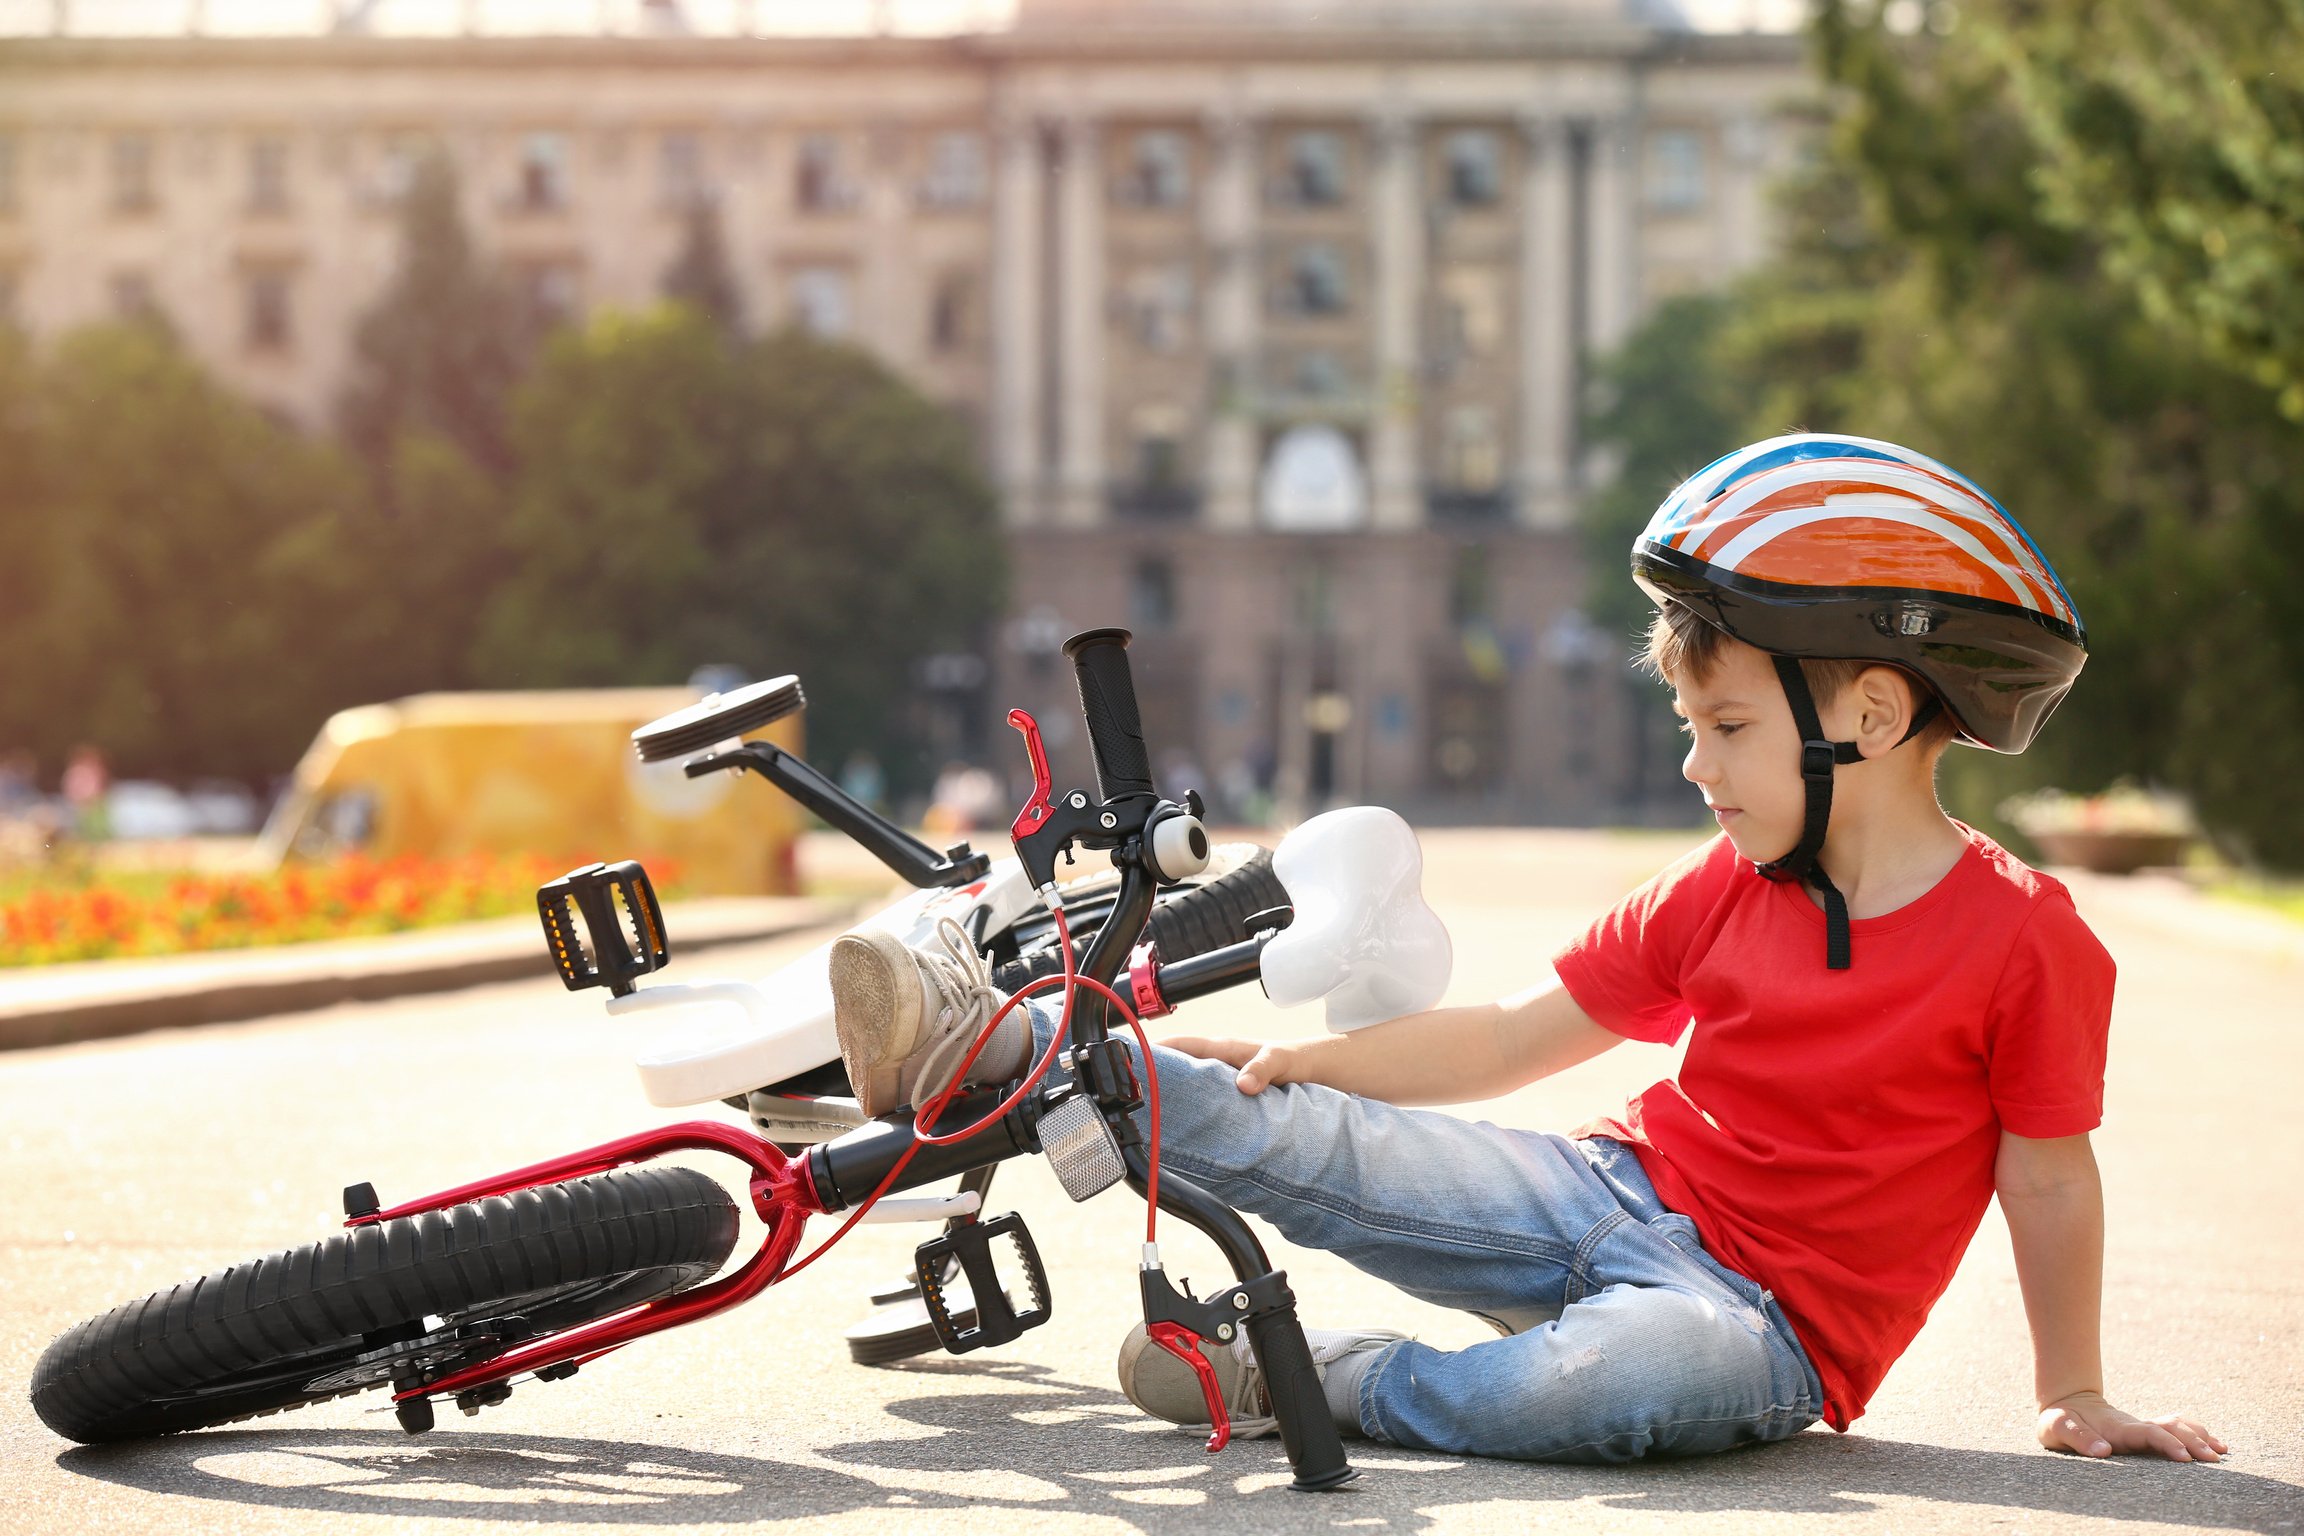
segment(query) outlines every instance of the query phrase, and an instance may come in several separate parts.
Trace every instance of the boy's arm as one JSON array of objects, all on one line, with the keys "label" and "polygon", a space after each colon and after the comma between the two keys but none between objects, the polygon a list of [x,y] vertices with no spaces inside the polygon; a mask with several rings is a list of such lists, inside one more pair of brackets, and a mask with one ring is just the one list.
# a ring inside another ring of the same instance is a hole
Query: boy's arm
[{"label": "boy's arm", "polygon": [[1451,1104],[1498,1096],[1595,1056],[1624,1038],[1592,1021],[1556,980],[1498,1003],[1434,1010],[1335,1035],[1284,1044],[1184,1036],[1160,1042],[1178,1050],[1225,1062],[1239,1069],[1237,1085],[1251,1095],[1274,1083],[1316,1083],[1401,1105]]},{"label": "boy's arm", "polygon": [[2025,1138],[2003,1131],[1995,1167],[1996,1189],[2011,1235],[2018,1275],[2034,1342],[2039,1441],[2047,1448],[2094,1456],[2151,1451],[2174,1460],[2217,1461],[2227,1445],[2196,1423],[2173,1414],[2145,1421],[2112,1406],[2103,1396],[2100,1345],[2101,1285],[2104,1225],[2100,1179],[2087,1134],[2051,1139]]}]

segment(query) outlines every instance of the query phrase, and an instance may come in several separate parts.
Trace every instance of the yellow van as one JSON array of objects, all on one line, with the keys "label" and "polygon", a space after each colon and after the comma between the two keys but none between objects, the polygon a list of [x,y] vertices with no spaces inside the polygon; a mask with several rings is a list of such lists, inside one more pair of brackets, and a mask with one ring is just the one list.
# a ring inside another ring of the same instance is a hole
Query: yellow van
[{"label": "yellow van", "polygon": [[[513,692],[434,693],[341,711],[329,719],[295,770],[292,786],[268,821],[261,844],[271,861],[321,859],[352,851],[383,859],[406,855],[443,859],[475,853],[540,856],[575,863],[629,857],[653,862],[693,894],[790,894],[795,890],[794,851],[803,813],[786,796],[746,774],[726,772],[689,780],[678,762],[641,764],[628,739],[634,728],[698,701],[695,690],[677,687]],[[801,719],[795,713],[752,735],[798,753]]]}]

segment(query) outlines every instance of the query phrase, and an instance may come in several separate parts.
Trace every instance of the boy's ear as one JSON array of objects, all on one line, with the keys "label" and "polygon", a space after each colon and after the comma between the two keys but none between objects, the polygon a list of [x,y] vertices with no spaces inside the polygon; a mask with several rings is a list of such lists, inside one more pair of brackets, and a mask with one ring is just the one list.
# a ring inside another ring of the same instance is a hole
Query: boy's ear
[{"label": "boy's ear", "polygon": [[1868,666],[1858,674],[1848,693],[1856,711],[1854,734],[1869,756],[1892,749],[1903,737],[1919,709],[1919,691],[1909,678],[1893,666]]}]

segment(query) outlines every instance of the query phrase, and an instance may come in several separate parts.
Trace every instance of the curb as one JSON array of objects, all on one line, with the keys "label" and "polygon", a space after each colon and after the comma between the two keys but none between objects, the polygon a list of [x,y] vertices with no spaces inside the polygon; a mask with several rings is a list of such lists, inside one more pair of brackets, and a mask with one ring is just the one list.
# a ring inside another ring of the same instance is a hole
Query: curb
[{"label": "curb", "polygon": [[[89,962],[0,973],[0,1051],[56,1046],[161,1029],[234,1021],[514,980],[555,976],[533,919],[522,917],[373,938],[135,960]],[[730,898],[672,904],[664,919],[676,955],[727,945],[766,940],[845,920],[852,904],[801,898]]]}]

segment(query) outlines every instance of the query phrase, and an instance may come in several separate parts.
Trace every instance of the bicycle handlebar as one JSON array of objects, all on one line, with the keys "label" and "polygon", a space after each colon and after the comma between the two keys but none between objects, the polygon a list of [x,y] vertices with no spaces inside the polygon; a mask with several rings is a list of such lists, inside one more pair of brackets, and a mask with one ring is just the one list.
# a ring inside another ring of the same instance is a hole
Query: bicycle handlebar
[{"label": "bicycle handlebar", "polygon": [[1108,802],[1127,794],[1153,794],[1152,776],[1126,651],[1131,635],[1126,629],[1106,628],[1084,631],[1065,642],[1063,649],[1074,665],[1083,714],[1092,750],[1100,796]]}]

